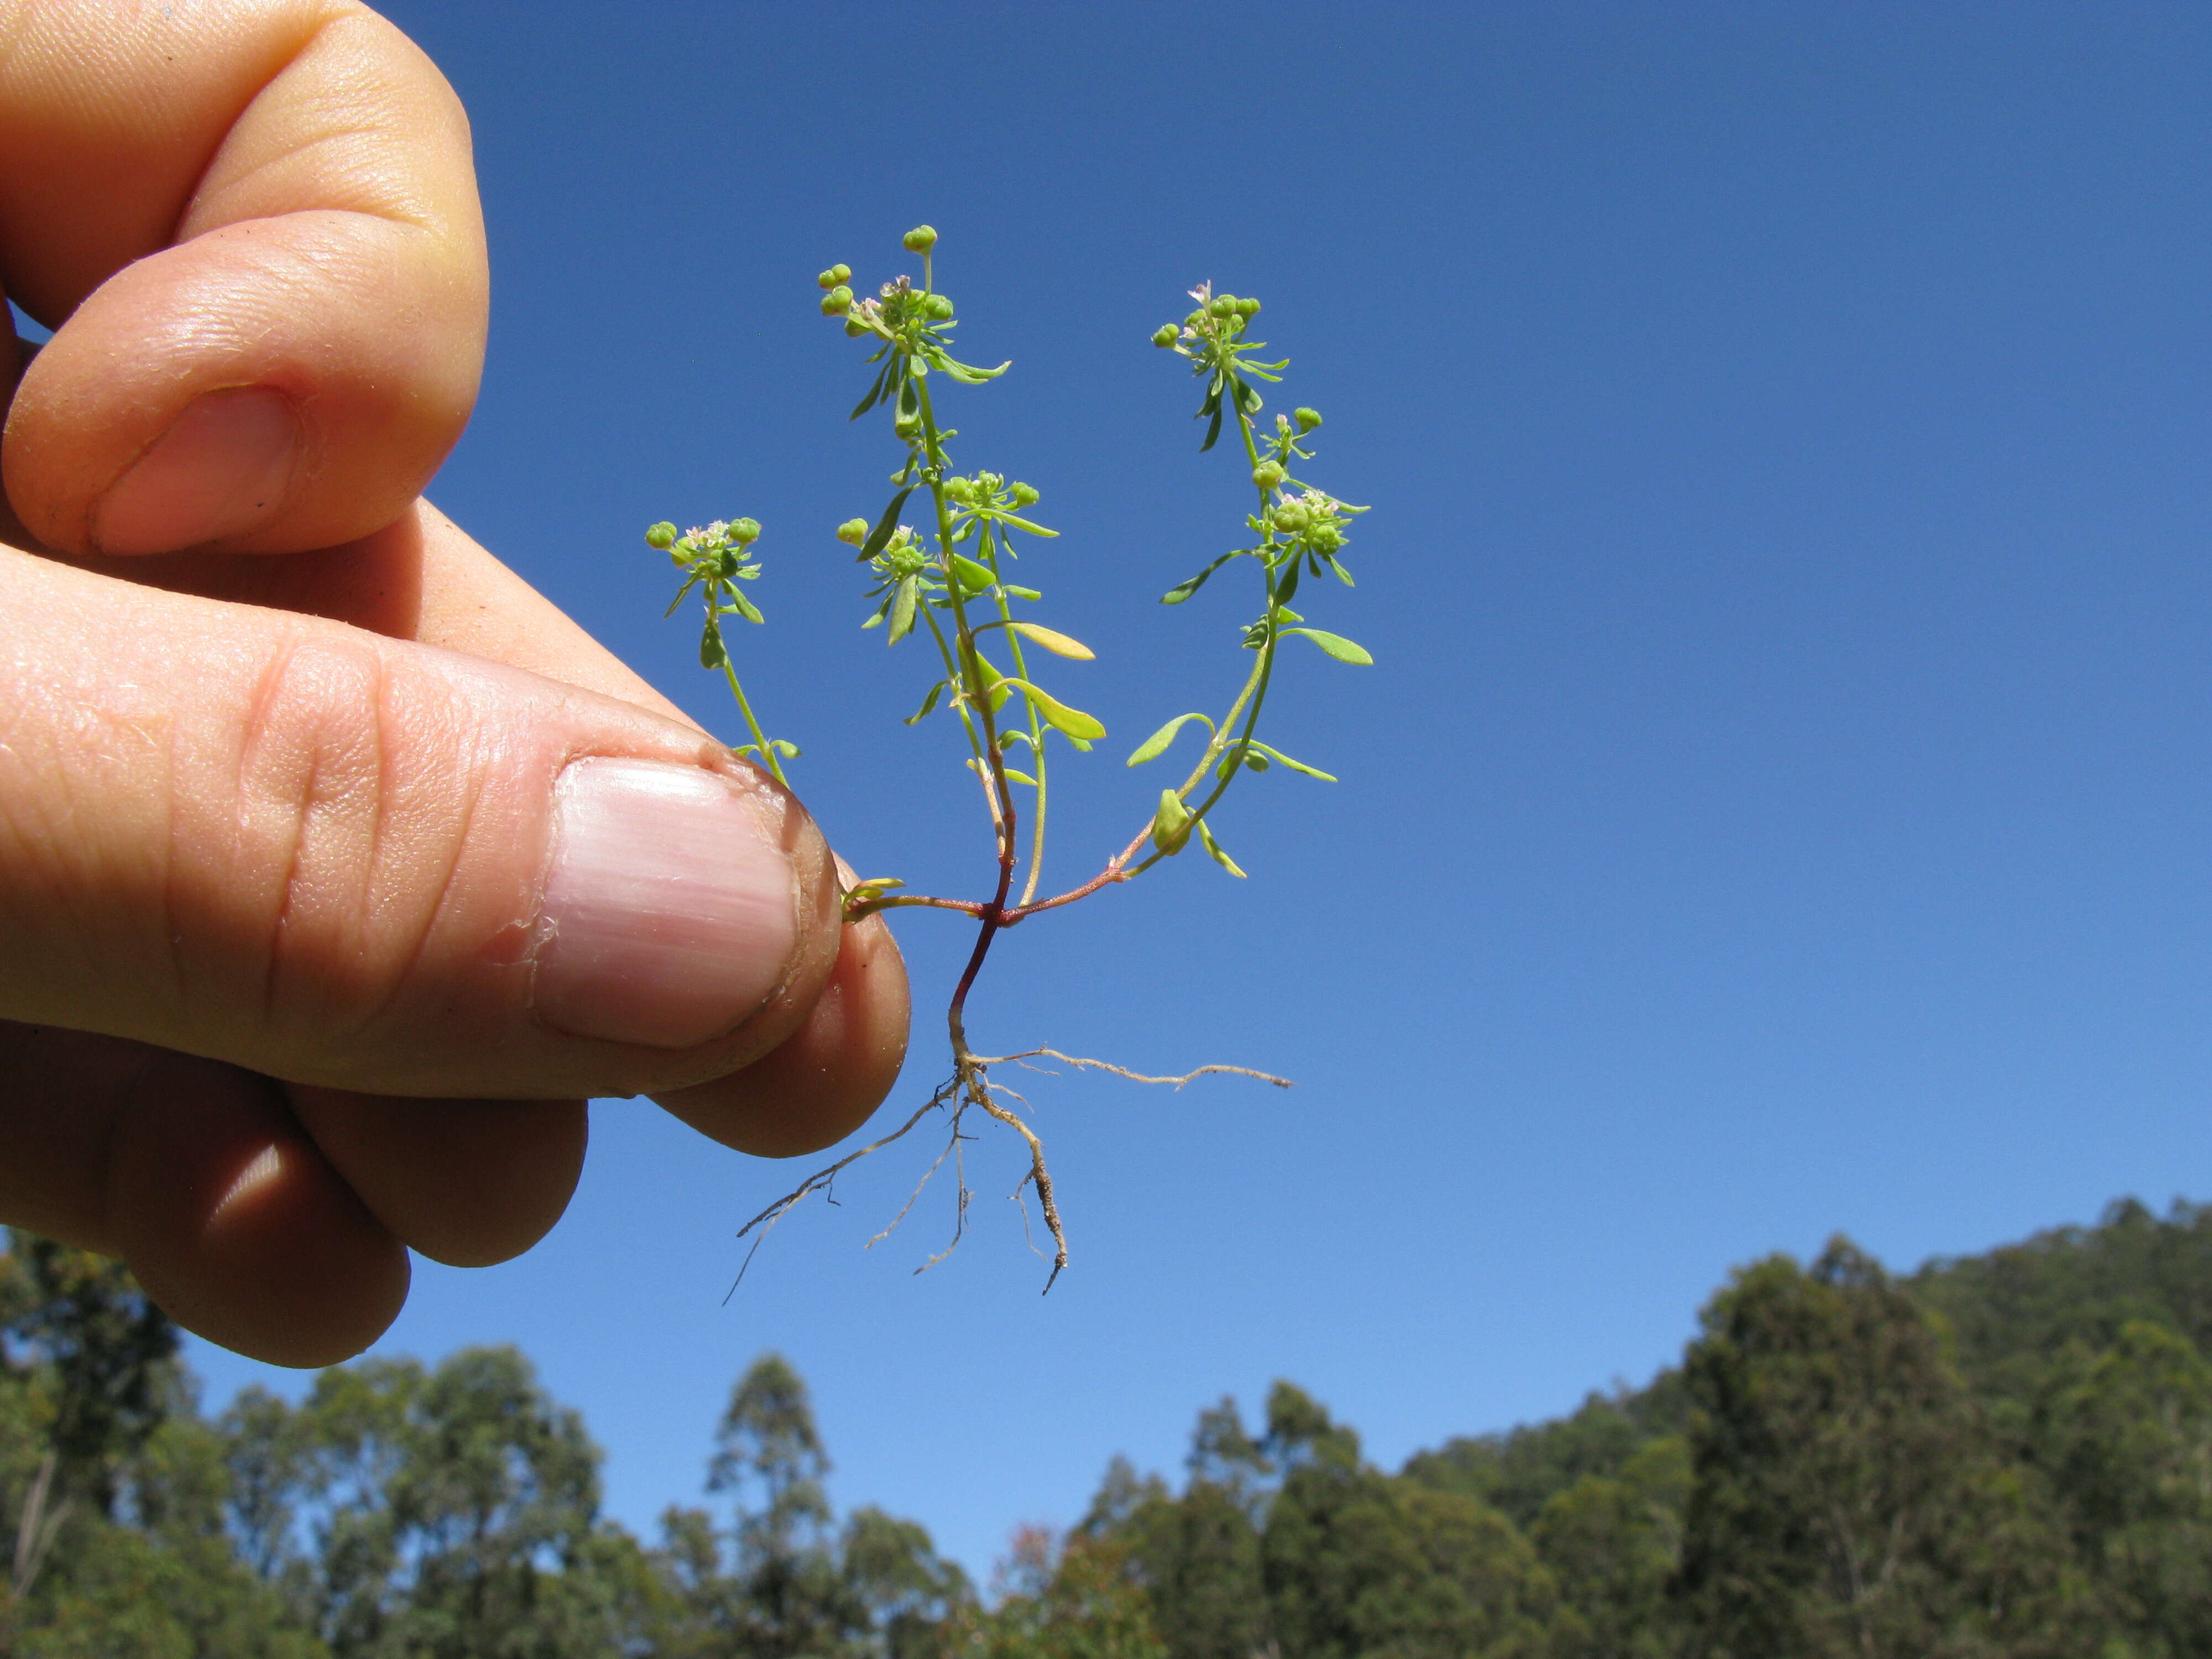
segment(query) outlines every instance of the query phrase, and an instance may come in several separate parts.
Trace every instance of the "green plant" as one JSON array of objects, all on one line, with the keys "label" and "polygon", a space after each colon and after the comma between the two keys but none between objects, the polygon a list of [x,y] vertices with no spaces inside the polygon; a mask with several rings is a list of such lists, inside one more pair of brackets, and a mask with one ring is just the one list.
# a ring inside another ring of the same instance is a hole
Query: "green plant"
[{"label": "green plant", "polygon": [[[940,671],[908,726],[943,711],[956,718],[990,817],[996,866],[993,896],[978,901],[908,893],[896,877],[861,878],[845,895],[847,921],[893,908],[925,908],[962,914],[978,924],[975,945],[946,1009],[953,1073],[898,1129],[817,1172],[748,1223],[739,1235],[768,1227],[852,1162],[906,1134],[931,1110],[951,1105],[951,1137],[930,1173],[961,1152],[960,1118],[972,1108],[1006,1125],[1026,1141],[1031,1164],[1014,1197],[1032,1184],[1055,1247],[1050,1288],[1068,1254],[1042,1141],[989,1074],[994,1066],[1042,1058],[1175,1087],[1209,1073],[1234,1073],[1287,1087],[1285,1080],[1243,1067],[1210,1064],[1179,1078],[1155,1078],[1044,1047],[999,1056],[975,1053],[964,1024],[968,997],[999,933],[1137,877],[1197,842],[1224,871],[1243,878],[1211,822],[1237,779],[1277,766],[1331,782],[1331,775],[1259,740],[1257,731],[1283,640],[1301,636],[1338,661],[1366,665],[1372,658],[1351,640],[1313,627],[1289,606],[1304,576],[1352,581],[1340,558],[1355,508],[1292,475],[1322,417],[1308,407],[1261,428],[1259,381],[1277,382],[1287,363],[1259,361],[1265,343],[1246,337],[1261,302],[1198,287],[1184,322],[1163,325],[1152,343],[1186,359],[1204,385],[1205,451],[1231,428],[1240,441],[1258,502],[1243,523],[1251,538],[1165,592],[1162,604],[1182,605],[1235,560],[1253,562],[1262,603],[1241,641],[1253,659],[1240,689],[1218,720],[1196,710],[1170,718],[1127,757],[1133,768],[1164,757],[1194,721],[1209,736],[1182,783],[1162,789],[1142,829],[1089,880],[1041,898],[1054,740],[1085,753],[1107,735],[1103,723],[1038,684],[1030,659],[1092,658],[1079,639],[1016,614],[1043,596],[1006,579],[1014,538],[1057,535],[1028,516],[1039,492],[994,472],[955,473],[932,388],[984,386],[1010,367],[974,368],[951,355],[956,307],[933,284],[934,230],[924,225],[902,239],[923,264],[920,285],[901,274],[872,298],[856,299],[843,264],[820,274],[821,309],[854,338],[876,342],[874,378],[851,418],[885,410],[904,453],[888,504],[872,520],[854,517],[836,530],[872,577],[866,628],[882,628],[890,645],[926,637]],[[782,780],[796,745],[766,735],[743,688],[723,631],[725,617],[763,621],[744,588],[763,568],[750,553],[761,527],[744,518],[679,532],[664,521],[646,534],[684,574],[670,615],[696,591],[706,608],[699,659],[726,677],[752,739],[738,749]],[[963,1176],[953,1244],[958,1243],[969,1195]],[[921,526],[903,521],[911,503]]]}]

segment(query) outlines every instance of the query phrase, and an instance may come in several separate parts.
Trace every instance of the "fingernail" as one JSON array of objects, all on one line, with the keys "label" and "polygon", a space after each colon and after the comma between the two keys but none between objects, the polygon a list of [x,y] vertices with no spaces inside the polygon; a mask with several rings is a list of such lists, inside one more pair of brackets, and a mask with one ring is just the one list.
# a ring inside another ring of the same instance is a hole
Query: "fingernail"
[{"label": "fingernail", "polygon": [[283,508],[301,449],[298,420],[289,398],[265,387],[209,392],[195,400],[108,491],[94,513],[93,539],[100,552],[116,555],[149,554],[191,547],[258,527]]},{"label": "fingernail", "polygon": [[797,944],[796,878],[792,864],[742,784],[697,769],[611,758],[572,762],[556,784],[552,849],[537,935],[535,1002],[541,1018],[573,1035],[674,1048],[692,1047],[733,1028],[762,1006],[781,981]]}]

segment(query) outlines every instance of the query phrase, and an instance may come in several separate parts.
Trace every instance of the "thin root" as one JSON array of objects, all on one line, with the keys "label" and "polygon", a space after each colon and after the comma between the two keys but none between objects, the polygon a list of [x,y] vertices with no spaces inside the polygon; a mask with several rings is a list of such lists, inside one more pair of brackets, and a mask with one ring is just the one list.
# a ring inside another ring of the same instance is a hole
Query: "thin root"
[{"label": "thin root", "polygon": [[1252,1078],[1286,1090],[1295,1085],[1291,1080],[1250,1068],[1224,1064],[1207,1064],[1180,1076],[1153,1076],[1138,1073],[1123,1066],[1098,1060],[1073,1056],[1049,1048],[1040,1048],[1008,1055],[975,1058],[975,1064],[983,1067],[1003,1063],[1019,1063],[1042,1055],[1079,1068],[1103,1070],[1133,1081],[1150,1085],[1170,1085],[1178,1090],[1197,1078],[1210,1074],[1231,1074]]},{"label": "thin root", "polygon": [[1023,1191],[1033,1185],[1055,1248],[1044,1291],[1048,1294],[1070,1258],[1042,1140],[1018,1114],[993,1097],[1002,1094],[1026,1107],[1027,1100],[1011,1087],[988,1080],[990,1066],[1020,1063],[1025,1069],[1044,1071],[1026,1062],[1042,1056],[1082,1070],[1101,1070],[1133,1082],[1179,1089],[1200,1077],[1213,1074],[1244,1076],[1285,1089],[1293,1086],[1291,1080],[1243,1066],[1211,1063],[1179,1076],[1150,1076],[1105,1060],[1073,1055],[1046,1046],[996,1057],[967,1054],[963,1043],[956,1056],[956,1072],[896,1129],[817,1171],[749,1220],[736,1234],[740,1238],[758,1231],[724,1302],[733,1295],[769,1232],[798,1204],[816,1190],[830,1196],[836,1176],[853,1164],[908,1133],[927,1114],[956,1100],[946,1144],[890,1222],[863,1246],[869,1249],[890,1237],[904,1220],[950,1155],[955,1163],[957,1190],[954,1231],[947,1245],[914,1270],[918,1275],[950,1256],[963,1240],[971,1194],[965,1178],[963,1117],[973,1106],[1018,1132],[1028,1146],[1031,1165],[1010,1196],[1021,1212],[1025,1241],[1034,1254],[1043,1255],[1034,1243]]}]

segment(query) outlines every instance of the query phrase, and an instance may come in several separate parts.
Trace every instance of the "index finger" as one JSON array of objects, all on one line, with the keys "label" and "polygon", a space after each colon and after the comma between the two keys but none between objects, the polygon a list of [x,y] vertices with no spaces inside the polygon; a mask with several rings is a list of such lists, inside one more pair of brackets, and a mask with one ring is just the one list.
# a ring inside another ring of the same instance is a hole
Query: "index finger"
[{"label": "index finger", "polygon": [[63,0],[0,0],[0,286],[56,336],[24,374],[0,441],[0,478],[28,532],[58,550],[132,555],[203,544],[235,551],[286,551],[342,544],[378,530],[403,514],[459,436],[477,392],[485,325],[488,276],[465,115],[436,67],[396,29],[354,0],[198,0],[191,5],[88,6]]}]

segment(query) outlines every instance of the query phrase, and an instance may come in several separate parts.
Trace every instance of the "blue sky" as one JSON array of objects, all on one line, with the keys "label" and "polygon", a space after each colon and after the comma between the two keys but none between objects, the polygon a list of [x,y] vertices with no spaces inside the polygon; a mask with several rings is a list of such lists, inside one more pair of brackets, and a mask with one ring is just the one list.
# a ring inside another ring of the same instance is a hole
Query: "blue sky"
[{"label": "blue sky", "polygon": [[[1062,538],[1024,562],[1052,621],[1101,652],[1056,679],[1113,734],[1055,801],[1064,874],[1127,838],[1154,783],[1116,758],[1167,714],[1226,696],[1243,598],[1152,602],[1237,535],[1246,494],[1231,461],[1196,453],[1194,387],[1145,338],[1200,277],[1267,301],[1260,331],[1293,360],[1285,398],[1324,410],[1317,481],[1373,508],[1352,547],[1360,584],[1310,612],[1375,651],[1372,671],[1295,659],[1273,714],[1275,741],[1345,780],[1257,779],[1219,824],[1249,883],[1190,860],[1012,938],[974,1006],[979,1042],[1053,1044],[1159,1071],[1223,1059],[1297,1077],[1291,1095],[1225,1080],[1168,1095],[1100,1080],[1035,1079],[1077,1259],[1048,1298],[1010,1206],[1013,1148],[980,1143],[969,1243],[916,1279],[951,1225],[946,1189],[869,1253],[924,1161],[896,1148],[783,1227],[726,1307],[737,1225],[795,1173],[708,1146],[638,1103],[596,1107],[594,1157],[570,1217],[532,1257],[474,1274],[425,1269],[390,1350],[517,1340],[608,1448],[610,1510],[635,1527],[698,1492],[713,1424],[736,1372],[774,1346],[813,1382],[842,1503],[884,1503],[982,1569],[1018,1521],[1075,1519],[1110,1454],[1174,1470],[1200,1406],[1292,1376],[1361,1428],[1376,1458],[1571,1407],[1584,1390],[1668,1363],[1730,1266],[1844,1231],[1898,1266],[2094,1216],[2114,1195],[2212,1194],[2212,722],[2210,173],[2212,16],[2188,7],[1000,5],[785,7],[406,3],[388,9],[444,66],[471,109],[495,259],[495,325],[483,401],[434,494],[448,511],[718,730],[733,724],[672,623],[644,524],[750,513],[768,527],[750,679],[806,753],[794,781],[854,863],[958,891],[980,885],[986,848],[945,731],[900,726],[929,675],[872,634],[834,524],[881,505],[889,434],[842,418],[866,384],[854,345],[814,313],[814,271],[842,258],[870,282],[906,268],[897,234],[928,220],[971,356],[1016,368],[957,406],[959,457],[1033,482]],[[962,929],[927,915],[902,927],[924,1014],[902,1101],[928,1088]],[[267,1372],[196,1346],[213,1397]]]}]

